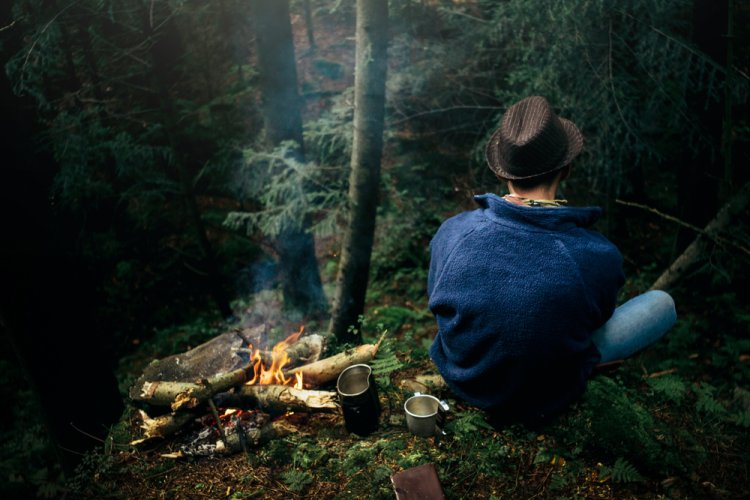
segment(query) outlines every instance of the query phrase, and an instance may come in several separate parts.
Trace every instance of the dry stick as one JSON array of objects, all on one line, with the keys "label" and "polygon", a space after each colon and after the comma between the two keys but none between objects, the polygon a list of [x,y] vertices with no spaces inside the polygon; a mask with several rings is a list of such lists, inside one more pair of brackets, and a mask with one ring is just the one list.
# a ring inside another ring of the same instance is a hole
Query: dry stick
[{"label": "dry stick", "polygon": [[136,445],[144,443],[156,438],[165,438],[175,433],[185,425],[195,418],[195,414],[191,412],[182,412],[163,415],[152,418],[142,410],[138,410],[142,421],[141,427],[144,431],[144,438],[130,442],[131,445]]},{"label": "dry stick", "polygon": [[669,375],[675,373],[679,371],[678,368],[670,368],[672,369],[668,369],[644,375],[643,378],[657,378],[662,376]]},{"label": "dry stick", "polygon": [[[705,242],[699,235],[653,284],[649,290],[672,288],[692,265],[700,259],[703,254]],[[716,216],[703,230],[710,235],[713,236],[730,224],[734,216],[743,211],[750,202],[750,182],[748,182],[720,209]]]},{"label": "dry stick", "polygon": [[707,231],[707,230],[691,224],[680,219],[643,204],[616,199],[615,201],[617,204],[639,208],[645,210],[671,222],[675,223],[681,226],[689,229],[707,237],[716,243],[722,245],[729,245],[745,253],[750,256],[750,248],[744,246],[734,241],[718,236]]},{"label": "dry stick", "polygon": [[208,404],[210,408],[220,434],[221,439],[226,443],[226,433],[223,426],[215,404],[212,398],[208,398]]}]

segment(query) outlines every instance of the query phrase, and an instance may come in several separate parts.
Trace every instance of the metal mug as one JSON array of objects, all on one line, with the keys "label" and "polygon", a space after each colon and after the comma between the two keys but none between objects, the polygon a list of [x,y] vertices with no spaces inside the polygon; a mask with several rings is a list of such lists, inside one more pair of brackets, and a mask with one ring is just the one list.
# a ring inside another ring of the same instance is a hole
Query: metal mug
[{"label": "metal mug", "polygon": [[413,396],[406,400],[404,407],[406,415],[406,420],[409,431],[418,436],[425,437],[433,436],[438,433],[443,433],[442,429],[445,419],[445,414],[449,409],[447,403],[433,396],[416,392]]},{"label": "metal mug", "polygon": [[365,364],[358,364],[345,368],[339,376],[337,382],[337,390],[343,413],[346,429],[350,432],[363,436],[370,434],[377,429],[381,410],[376,387],[371,367]]}]

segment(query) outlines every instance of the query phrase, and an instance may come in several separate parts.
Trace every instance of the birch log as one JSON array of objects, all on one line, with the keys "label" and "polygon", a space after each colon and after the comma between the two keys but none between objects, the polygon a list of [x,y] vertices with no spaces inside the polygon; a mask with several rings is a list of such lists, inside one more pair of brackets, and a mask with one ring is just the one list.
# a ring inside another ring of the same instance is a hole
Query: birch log
[{"label": "birch log", "polygon": [[131,442],[130,445],[138,445],[159,438],[165,438],[175,433],[192,420],[196,418],[195,414],[191,412],[180,412],[167,414],[151,418],[143,409],[138,411],[142,421],[141,428],[144,432],[143,438]]},{"label": "birch log", "polygon": [[305,387],[315,387],[336,380],[341,372],[346,368],[356,364],[369,363],[375,356],[378,350],[379,344],[363,344],[330,357],[322,359],[316,362],[301,366],[285,372],[285,375],[290,377],[297,373],[302,373]]},{"label": "birch log", "polygon": [[244,383],[246,379],[246,368],[241,368],[226,373],[217,375],[206,380],[194,382],[184,382],[164,381],[144,382],[140,394],[133,398],[157,406],[170,406],[173,411],[188,408],[193,408],[206,401],[214,395]]},{"label": "birch log", "polygon": [[[687,271],[705,255],[707,239],[700,234],[653,284],[649,290],[670,290],[682,278]],[[729,225],[735,216],[747,208],[750,203],[750,182],[742,187],[719,211],[714,219],[702,231],[713,238]]]},{"label": "birch log", "polygon": [[259,408],[266,412],[272,412],[281,413],[291,411],[297,412],[334,411],[339,409],[336,392],[299,389],[282,385],[244,385],[233,393],[219,394],[214,398],[217,405],[242,408]]}]

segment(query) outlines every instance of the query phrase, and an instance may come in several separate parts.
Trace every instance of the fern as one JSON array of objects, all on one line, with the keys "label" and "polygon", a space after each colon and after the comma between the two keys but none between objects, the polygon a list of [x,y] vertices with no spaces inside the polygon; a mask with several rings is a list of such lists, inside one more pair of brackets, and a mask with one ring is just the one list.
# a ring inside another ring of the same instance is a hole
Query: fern
[{"label": "fern", "polygon": [[750,411],[745,410],[741,410],[736,413],[729,418],[731,422],[738,426],[746,429],[750,429]]},{"label": "fern", "polygon": [[372,369],[377,381],[381,386],[386,387],[390,386],[390,374],[402,368],[403,364],[396,356],[393,350],[393,343],[391,339],[382,341],[376,356],[371,363]]},{"label": "fern", "polygon": [[492,426],[487,422],[483,413],[476,411],[468,411],[462,412],[448,425],[450,430],[460,436],[475,436],[480,429],[493,430]]},{"label": "fern", "polygon": [[676,376],[671,375],[663,377],[650,379],[649,378],[648,383],[655,392],[660,394],[667,399],[676,403],[682,402],[687,391],[687,387],[683,380]]},{"label": "fern", "polygon": [[639,482],[643,481],[643,478],[633,465],[623,458],[621,457],[617,459],[612,467],[602,467],[601,474],[604,477],[611,477],[614,482],[619,483],[624,483]]},{"label": "fern", "polygon": [[302,492],[305,488],[313,482],[312,476],[309,472],[296,469],[289,469],[281,474],[283,482],[288,486],[291,491],[298,493]]},{"label": "fern", "polygon": [[696,409],[701,412],[708,415],[715,415],[715,416],[724,414],[728,411],[720,402],[716,400],[714,396],[715,388],[709,384],[704,383],[694,389],[697,397],[696,405]]}]

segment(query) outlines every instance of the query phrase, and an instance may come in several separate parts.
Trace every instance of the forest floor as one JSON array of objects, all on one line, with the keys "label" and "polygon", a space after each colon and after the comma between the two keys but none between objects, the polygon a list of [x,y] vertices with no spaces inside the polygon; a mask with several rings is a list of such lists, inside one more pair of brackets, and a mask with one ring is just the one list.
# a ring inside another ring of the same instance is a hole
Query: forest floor
[{"label": "forest floor", "polygon": [[[406,427],[402,404],[412,393],[399,387],[402,379],[436,372],[426,352],[436,329],[423,301],[408,302],[398,295],[372,293],[381,300],[371,304],[363,329],[366,341],[374,341],[383,330],[389,330],[379,358],[395,356],[401,365],[377,379],[383,413],[377,431],[364,438],[346,432],[341,414],[281,415],[300,431],[228,457],[196,458],[164,458],[179,448],[179,439],[168,439],[142,450],[126,444],[139,436],[138,419],[132,406],[112,433],[110,444],[89,457],[69,486],[77,494],[95,497],[155,498],[394,498],[390,477],[395,472],[426,463],[435,464],[447,498],[741,498],[750,494],[747,468],[750,461],[750,393],[745,388],[750,377],[750,346],[746,337],[750,311],[740,311],[729,296],[705,301],[677,295],[681,313],[677,326],[654,347],[628,361],[612,373],[593,378],[583,399],[557,420],[540,429],[515,426],[497,430],[487,424],[483,413],[454,399],[448,391],[435,392],[451,405],[445,436],[426,438],[412,436]],[[121,364],[121,381],[127,386],[150,359],[186,348],[221,331],[222,325],[199,322],[159,334]],[[246,311],[272,310],[276,305],[273,293],[266,293],[239,308]]]}]

